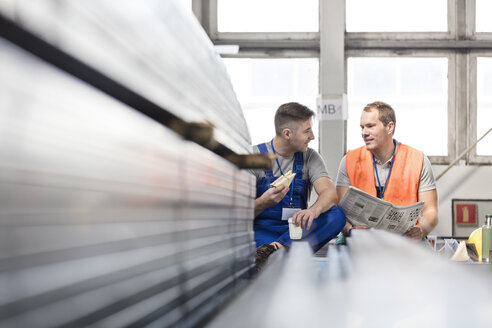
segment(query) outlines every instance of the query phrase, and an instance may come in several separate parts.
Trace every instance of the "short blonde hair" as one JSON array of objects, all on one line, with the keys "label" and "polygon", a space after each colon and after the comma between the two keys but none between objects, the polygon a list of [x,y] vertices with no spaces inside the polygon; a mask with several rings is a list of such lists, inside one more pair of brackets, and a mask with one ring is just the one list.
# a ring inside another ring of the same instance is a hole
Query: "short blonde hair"
[{"label": "short blonde hair", "polygon": [[395,126],[393,130],[393,134],[396,127],[396,116],[393,108],[388,104],[381,101],[375,101],[375,102],[368,104],[364,107],[363,111],[368,112],[372,110],[372,109],[376,109],[378,112],[378,116],[379,120],[383,123],[384,127],[388,125],[388,123],[393,122]]}]

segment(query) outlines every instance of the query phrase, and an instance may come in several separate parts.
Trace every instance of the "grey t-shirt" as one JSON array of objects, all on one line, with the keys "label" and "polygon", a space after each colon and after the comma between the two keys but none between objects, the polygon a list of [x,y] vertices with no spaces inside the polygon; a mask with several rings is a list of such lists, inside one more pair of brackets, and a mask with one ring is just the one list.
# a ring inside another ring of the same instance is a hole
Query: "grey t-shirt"
[{"label": "grey t-shirt", "polygon": [[[303,154],[304,165],[302,171],[302,178],[309,181],[311,185],[320,177],[329,177],[324,160],[322,158],[314,149],[308,148]],[[282,156],[277,153],[277,158],[283,173],[293,169],[294,160],[294,156],[286,157]],[[275,177],[279,177],[281,173],[276,160],[272,160],[272,172]],[[266,176],[263,169],[248,170],[257,177],[257,181]],[[268,152],[274,154],[269,141],[266,144]],[[257,146],[253,146],[253,152],[256,153],[261,153],[260,152]]]},{"label": "grey t-shirt", "polygon": [[[420,179],[418,192],[422,192],[431,190],[436,189],[435,181],[431,167],[431,164],[428,158],[424,156],[422,169]],[[336,186],[350,187],[351,183],[346,170],[346,155],[341,160],[339,168],[336,182]],[[380,163],[377,159],[376,164],[379,180],[383,189],[387,179],[389,171],[391,159],[390,159],[385,163]],[[397,147],[401,144],[395,140],[396,146]],[[375,184],[377,187],[378,183],[375,176]]]}]

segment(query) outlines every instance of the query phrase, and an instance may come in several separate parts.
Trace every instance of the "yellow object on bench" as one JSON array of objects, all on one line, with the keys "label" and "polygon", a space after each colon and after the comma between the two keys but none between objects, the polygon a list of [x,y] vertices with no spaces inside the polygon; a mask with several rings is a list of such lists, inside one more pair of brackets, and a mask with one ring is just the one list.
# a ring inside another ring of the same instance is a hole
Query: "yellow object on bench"
[{"label": "yellow object on bench", "polygon": [[468,243],[472,243],[475,244],[475,247],[477,251],[478,257],[478,261],[481,262],[482,254],[482,228],[480,227],[472,232],[469,237],[468,239]]}]

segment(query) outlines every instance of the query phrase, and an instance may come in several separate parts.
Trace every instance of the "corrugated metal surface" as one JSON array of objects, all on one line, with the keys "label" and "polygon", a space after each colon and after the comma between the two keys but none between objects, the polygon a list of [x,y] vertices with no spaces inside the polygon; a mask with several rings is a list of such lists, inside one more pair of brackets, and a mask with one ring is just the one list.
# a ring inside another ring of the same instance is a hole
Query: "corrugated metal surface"
[{"label": "corrugated metal surface", "polygon": [[[245,283],[252,265],[254,247],[252,225],[255,178],[199,145],[183,140],[173,132],[140,113],[0,38],[0,326],[12,327],[95,326],[111,327],[132,326],[196,326]],[[165,83],[153,84],[159,79],[166,80],[167,63],[151,72],[145,67],[140,67],[150,50],[137,43],[124,51],[111,43],[130,35],[149,43],[149,22],[128,21],[131,10],[153,13],[153,5],[167,9],[157,13],[179,18],[158,25],[173,29],[182,22],[179,8],[171,1],[122,2],[112,7],[113,2],[81,2],[40,1],[28,6],[26,1],[17,1],[15,18],[39,32],[51,31],[58,44],[110,73],[117,72],[117,78],[158,101],[179,103],[174,110],[195,112],[199,98],[203,110],[197,114],[201,119],[223,117],[218,125],[227,126],[231,120],[234,127],[222,130],[224,134],[235,131],[227,141],[229,147],[243,150],[249,138],[240,109],[236,108],[226,118],[216,109],[230,106],[236,100],[224,73],[211,76],[213,70],[221,70],[204,35],[193,29],[184,31],[198,40],[195,53],[211,57],[209,62],[195,63],[196,58],[189,58],[175,64],[192,77],[194,66],[181,67],[191,61],[196,65],[213,66],[196,73],[203,76],[190,84],[186,76],[171,75],[176,88],[190,96],[180,98]],[[189,51],[189,40],[176,38],[171,41],[164,38],[154,53]],[[112,36],[105,35],[106,45],[102,48],[101,25],[115,23],[125,27]],[[76,26],[88,29],[83,34],[74,36]],[[88,12],[98,13],[99,20],[88,20]],[[12,2],[1,1],[3,15]],[[215,97],[224,107],[205,101]],[[205,91],[193,90],[194,83]],[[79,43],[79,38],[87,38],[86,43]],[[113,60],[100,61],[103,55]],[[226,100],[216,98],[224,93]]]},{"label": "corrugated metal surface", "polygon": [[215,138],[236,153],[250,153],[250,137],[243,115],[224,66],[205,33],[191,12],[185,10],[179,0],[156,1],[152,0],[104,0],[92,1],[68,0],[64,1],[46,0],[31,1],[27,0],[1,0],[0,11],[19,25],[71,55],[188,122],[211,122],[215,127]]}]

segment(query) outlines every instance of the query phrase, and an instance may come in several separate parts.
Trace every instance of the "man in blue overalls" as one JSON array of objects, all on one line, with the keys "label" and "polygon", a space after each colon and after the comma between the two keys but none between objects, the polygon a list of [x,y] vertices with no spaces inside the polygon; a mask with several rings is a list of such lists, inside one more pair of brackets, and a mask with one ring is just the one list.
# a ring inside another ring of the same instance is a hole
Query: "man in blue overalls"
[{"label": "man in blue overalls", "polygon": [[[314,112],[305,106],[298,103],[285,103],[278,108],[275,115],[275,125],[276,135],[272,140],[254,147],[255,152],[276,154],[277,158],[272,162],[272,170],[252,170],[257,178],[257,197],[255,201],[255,217],[254,224],[255,240],[257,248],[256,257],[257,267],[261,266],[272,252],[282,247],[289,247],[293,241],[289,238],[288,218],[291,217],[294,224],[303,228],[302,240],[308,241],[314,252],[321,248],[341,231],[346,222],[345,216],[341,209],[336,206],[338,200],[335,187],[329,177],[322,157],[314,150],[308,147],[308,143],[315,138],[312,129],[312,119]],[[283,186],[271,187],[270,184],[289,170],[296,174],[289,187]],[[307,208],[310,191],[313,185],[319,199],[311,206]]]}]

